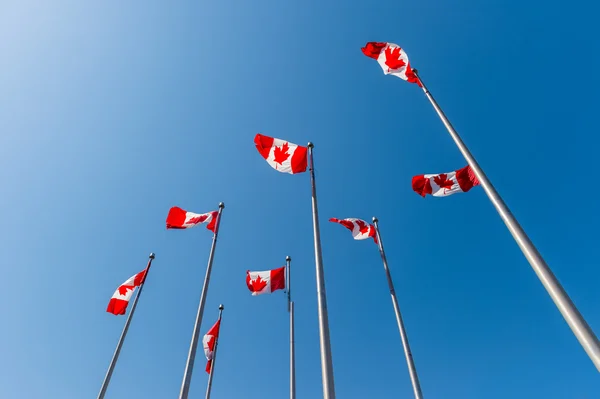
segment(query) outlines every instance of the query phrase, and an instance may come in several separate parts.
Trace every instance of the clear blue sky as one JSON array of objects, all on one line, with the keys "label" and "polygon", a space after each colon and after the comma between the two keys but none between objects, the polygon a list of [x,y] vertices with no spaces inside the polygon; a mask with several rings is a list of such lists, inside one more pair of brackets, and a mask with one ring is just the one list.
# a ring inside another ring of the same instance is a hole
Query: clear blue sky
[{"label": "clear blue sky", "polygon": [[[144,267],[150,251],[157,255],[108,392],[108,398],[172,399],[178,394],[212,236],[204,227],[186,231],[165,231],[164,219],[171,205],[205,213],[226,202],[202,331],[206,332],[217,316],[219,303],[226,305],[212,398],[282,399],[288,394],[288,317],[283,293],[252,298],[244,284],[245,271],[276,268],[292,255],[297,316],[297,378],[299,399],[321,397],[321,384],[309,176],[276,174],[254,149],[253,136],[258,132],[303,144],[314,141],[336,391],[338,398],[412,398],[410,383],[380,257],[373,242],[355,242],[343,227],[326,222],[329,217],[378,217],[425,398],[430,399],[590,399],[600,397],[600,377],[542,287],[481,188],[447,198],[422,198],[411,191],[410,182],[414,174],[446,172],[466,165],[419,87],[383,74],[378,64],[359,51],[366,41],[389,41],[401,44],[435,96],[593,329],[600,334],[598,246],[598,188],[594,176],[598,166],[597,101],[599,69],[597,7],[588,2],[480,1],[347,1],[103,2],[21,0],[0,2],[0,212],[4,227],[0,233],[2,318],[0,333],[0,398],[95,398],[125,320],[104,312],[114,288]],[[207,377],[200,352],[190,394],[203,398]]]}]

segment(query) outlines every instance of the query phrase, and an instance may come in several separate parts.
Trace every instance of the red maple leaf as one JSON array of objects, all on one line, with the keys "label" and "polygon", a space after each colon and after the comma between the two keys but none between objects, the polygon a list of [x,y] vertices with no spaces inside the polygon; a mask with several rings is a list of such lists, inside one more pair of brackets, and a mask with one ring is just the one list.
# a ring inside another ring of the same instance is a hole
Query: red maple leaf
[{"label": "red maple leaf", "polygon": [[259,292],[263,290],[267,285],[266,281],[261,279],[260,275],[255,279],[257,280],[251,280],[249,284],[248,284],[251,291],[254,292]]},{"label": "red maple leaf", "polygon": [[371,227],[362,220],[357,220],[354,222],[358,225],[359,231],[362,234],[368,233],[370,228]]},{"label": "red maple leaf", "polygon": [[401,47],[394,47],[392,51],[392,47],[388,47],[385,51],[385,55],[386,59],[385,63],[389,68],[391,70],[396,70],[406,65],[405,61],[401,57]]},{"label": "red maple leaf", "polygon": [[214,350],[214,346],[215,338],[213,335],[208,335],[209,338],[208,339],[206,342],[206,347],[208,350],[206,354],[206,356],[208,360],[212,359],[212,355]]},{"label": "red maple leaf", "polygon": [[129,285],[123,285],[118,288],[119,294],[125,296],[129,290],[134,291],[132,290],[136,287]]},{"label": "red maple leaf", "polygon": [[434,181],[440,188],[447,189],[451,189],[454,184],[455,183],[447,178],[447,174],[441,174],[439,175],[434,177]]},{"label": "red maple leaf", "polygon": [[193,217],[188,220],[186,224],[197,224],[205,221],[208,217],[208,215],[201,215],[199,216]]},{"label": "red maple leaf", "polygon": [[279,163],[280,165],[289,158],[290,154],[286,153],[289,149],[288,143],[286,142],[281,147],[275,147],[274,154],[274,162]]}]

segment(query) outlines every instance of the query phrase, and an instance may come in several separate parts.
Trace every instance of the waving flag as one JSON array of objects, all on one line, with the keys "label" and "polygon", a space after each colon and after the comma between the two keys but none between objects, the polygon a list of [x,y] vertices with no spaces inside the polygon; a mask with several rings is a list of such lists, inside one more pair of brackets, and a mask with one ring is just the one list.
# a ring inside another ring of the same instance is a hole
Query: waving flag
[{"label": "waving flag", "polygon": [[307,148],[279,139],[257,134],[254,140],[257,150],[268,163],[275,169],[280,172],[293,174],[305,172],[307,167]]},{"label": "waving flag", "polygon": [[393,43],[379,42],[368,42],[361,50],[365,55],[378,61],[383,70],[386,75],[389,74],[395,76],[412,83],[416,83],[421,87],[421,83],[411,68],[410,63],[406,54],[399,46]]},{"label": "waving flag", "polygon": [[124,315],[130,299],[136,287],[140,286],[144,281],[146,270],[138,273],[130,278],[117,288],[110,300],[106,311],[115,315]]},{"label": "waving flag", "polygon": [[428,194],[438,197],[442,197],[451,195],[455,193],[467,192],[473,187],[479,185],[479,182],[469,165],[465,167],[453,172],[438,174],[429,174],[414,176],[412,180],[412,189],[418,194],[424,197]]},{"label": "waving flag", "polygon": [[197,214],[192,212],[188,212],[178,207],[172,207],[169,211],[166,221],[166,225],[167,229],[185,229],[190,228],[202,223],[207,223],[207,228],[215,233],[216,220],[218,212],[214,211],[203,214]]},{"label": "waving flag", "polygon": [[246,283],[253,296],[271,293],[277,290],[286,288],[285,277],[285,266],[277,269],[264,271],[247,271]]},{"label": "waving flag", "polygon": [[340,224],[350,230],[354,239],[357,240],[363,240],[372,237],[377,244],[377,239],[375,227],[363,220],[354,218],[339,219],[335,218],[330,218],[329,221]]},{"label": "waving flag", "polygon": [[220,326],[220,318],[207,333],[203,338],[203,346],[206,358],[207,358],[206,372],[210,374],[213,357],[215,350],[215,344],[218,338]]}]

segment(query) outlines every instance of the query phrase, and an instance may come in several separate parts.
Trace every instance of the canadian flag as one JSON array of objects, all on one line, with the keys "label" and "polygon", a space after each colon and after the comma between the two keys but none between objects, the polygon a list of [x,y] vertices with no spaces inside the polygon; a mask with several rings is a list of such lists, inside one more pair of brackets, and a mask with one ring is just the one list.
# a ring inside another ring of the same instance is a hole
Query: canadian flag
[{"label": "canadian flag", "polygon": [[362,52],[367,56],[377,60],[386,75],[390,74],[412,83],[416,83],[420,86],[422,85],[412,69],[408,57],[401,47],[393,43],[379,42],[369,42],[362,48]]},{"label": "canadian flag", "polygon": [[293,174],[305,172],[307,167],[307,148],[279,139],[257,134],[254,140],[257,150],[269,164],[275,169],[280,172]]},{"label": "canadian flag", "polygon": [[106,311],[115,315],[124,315],[130,299],[136,287],[140,286],[145,281],[146,270],[138,273],[130,278],[117,288],[110,300]]},{"label": "canadian flag", "polygon": [[185,229],[190,228],[202,223],[207,223],[207,229],[215,232],[216,221],[218,212],[214,211],[203,214],[199,214],[191,212],[188,212],[178,207],[172,207],[169,211],[166,221],[166,229]]},{"label": "canadian flag", "polygon": [[412,189],[418,194],[424,197],[428,194],[438,197],[442,197],[451,195],[455,193],[467,192],[473,187],[479,185],[479,182],[469,165],[456,171],[447,173],[418,175],[413,177],[412,182]]},{"label": "canadian flag", "polygon": [[203,338],[203,346],[206,358],[207,357],[206,372],[210,374],[213,357],[215,349],[215,345],[218,338],[220,326],[220,318],[207,333]]},{"label": "canadian flag", "polygon": [[375,227],[363,220],[354,218],[339,219],[335,218],[330,218],[329,221],[332,222],[337,223],[342,225],[351,231],[352,235],[355,240],[363,240],[372,237],[377,245],[378,244]]},{"label": "canadian flag", "polygon": [[271,293],[277,290],[286,288],[285,277],[285,266],[277,269],[264,271],[247,271],[246,283],[253,296]]}]

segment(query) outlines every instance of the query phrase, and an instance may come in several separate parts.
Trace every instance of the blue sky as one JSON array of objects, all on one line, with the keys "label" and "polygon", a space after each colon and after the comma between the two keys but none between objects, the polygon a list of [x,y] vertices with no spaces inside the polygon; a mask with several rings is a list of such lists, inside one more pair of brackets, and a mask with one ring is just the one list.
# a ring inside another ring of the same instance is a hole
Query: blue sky
[{"label": "blue sky", "polygon": [[[309,175],[282,175],[272,170],[254,149],[253,136],[258,132],[303,144],[314,141],[325,272],[337,398],[412,398],[410,383],[380,257],[372,242],[355,242],[344,228],[325,221],[330,217],[378,218],[425,398],[466,399],[597,398],[600,378],[480,188],[447,198],[420,198],[409,187],[412,175],[452,171],[466,164],[419,88],[383,73],[375,61],[363,56],[359,48],[368,40],[399,43],[592,328],[600,333],[597,198],[600,192],[593,175],[598,168],[597,95],[599,89],[596,6],[577,1],[568,4],[523,1],[397,2],[378,0],[367,3],[334,1],[174,2],[19,1],[0,2],[0,180],[1,184],[0,279],[3,306],[0,339],[0,398],[92,398],[97,394],[125,319],[104,312],[114,288],[145,266],[149,252],[157,254],[106,397],[170,399],[178,394],[212,237],[203,227],[187,231],[165,231],[164,221],[169,207],[177,205],[194,212],[207,212],[226,202],[202,330],[203,334],[217,318],[219,302],[225,305],[212,398],[283,398],[288,393],[288,321],[284,293],[252,298],[244,284],[245,271],[281,267],[287,254],[293,258],[297,332],[298,398],[320,398],[321,386]],[[195,398],[203,396],[207,379],[200,356],[190,391]]]}]

